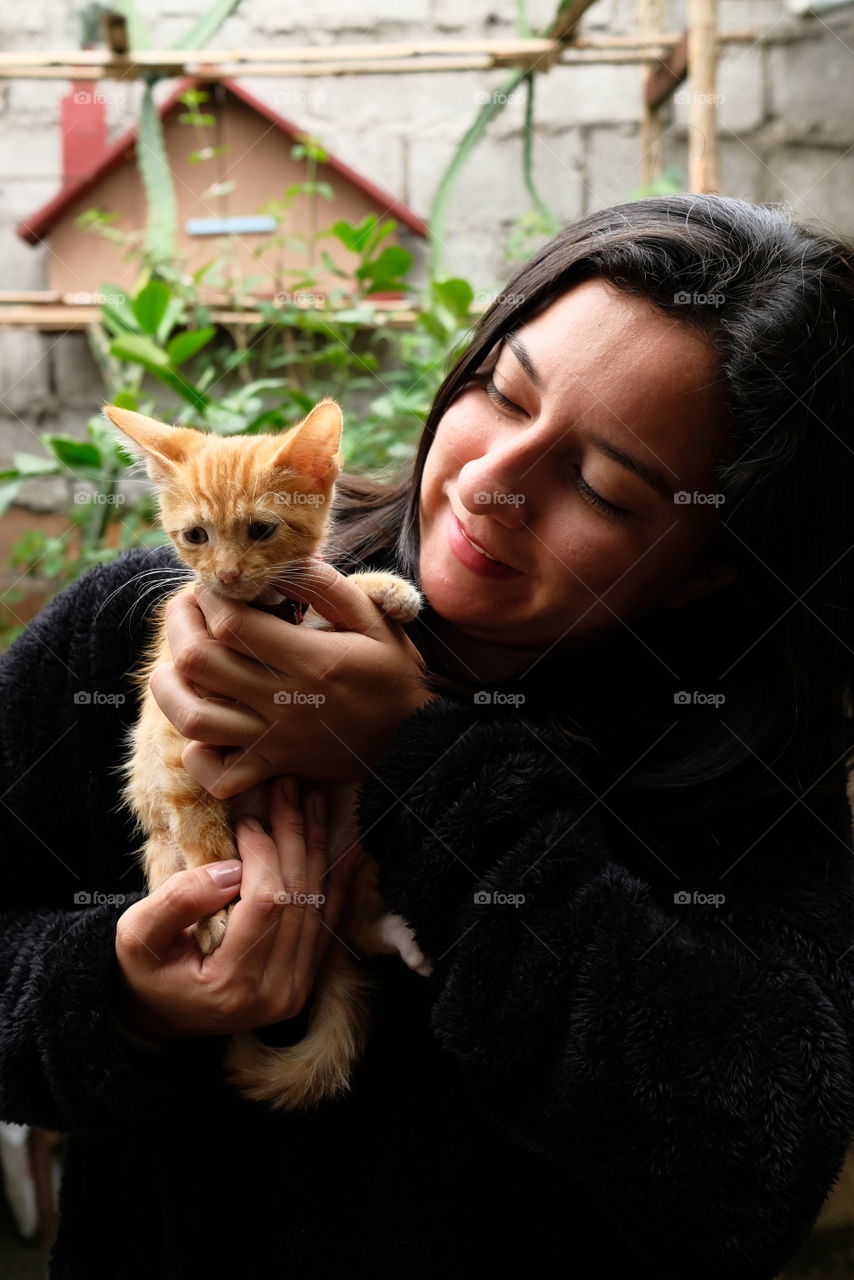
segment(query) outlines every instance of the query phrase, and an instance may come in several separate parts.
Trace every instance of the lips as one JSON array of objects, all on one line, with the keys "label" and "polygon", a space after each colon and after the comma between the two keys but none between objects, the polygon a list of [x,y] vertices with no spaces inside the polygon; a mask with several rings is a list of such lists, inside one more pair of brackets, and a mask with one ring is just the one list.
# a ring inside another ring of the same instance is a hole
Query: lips
[{"label": "lips", "polygon": [[508,568],[512,568],[513,566],[508,565],[493,554],[480,542],[474,537],[456,516],[454,516],[460,531],[463,535],[475,548],[479,552],[489,560]]},{"label": "lips", "polygon": [[523,577],[522,572],[495,557],[492,551],[471,535],[451,509],[448,513],[447,534],[450,550],[467,568],[482,576],[498,578]]}]

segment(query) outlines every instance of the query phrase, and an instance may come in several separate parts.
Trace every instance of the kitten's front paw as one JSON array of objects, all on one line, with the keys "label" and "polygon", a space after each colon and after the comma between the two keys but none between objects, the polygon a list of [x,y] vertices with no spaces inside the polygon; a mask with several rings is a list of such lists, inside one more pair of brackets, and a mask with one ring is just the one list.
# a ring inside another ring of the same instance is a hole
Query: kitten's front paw
[{"label": "kitten's front paw", "polygon": [[221,945],[226,931],[228,916],[228,909],[223,909],[196,923],[191,929],[203,954],[208,955]]},{"label": "kitten's front paw", "polygon": [[404,579],[391,574],[377,572],[352,575],[351,581],[355,582],[383,612],[389,619],[402,623],[412,621],[419,613],[423,603],[421,595],[413,585]]}]

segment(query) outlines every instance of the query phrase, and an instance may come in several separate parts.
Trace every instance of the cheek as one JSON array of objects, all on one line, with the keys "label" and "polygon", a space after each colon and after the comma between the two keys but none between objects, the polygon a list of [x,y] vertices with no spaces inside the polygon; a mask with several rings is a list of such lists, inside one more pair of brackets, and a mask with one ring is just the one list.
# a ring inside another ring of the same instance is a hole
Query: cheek
[{"label": "cheek", "polygon": [[487,430],[477,410],[477,399],[475,393],[466,393],[448,409],[438,424],[425,466],[424,475],[425,482],[432,483],[454,477],[467,462],[484,454],[488,448]]}]

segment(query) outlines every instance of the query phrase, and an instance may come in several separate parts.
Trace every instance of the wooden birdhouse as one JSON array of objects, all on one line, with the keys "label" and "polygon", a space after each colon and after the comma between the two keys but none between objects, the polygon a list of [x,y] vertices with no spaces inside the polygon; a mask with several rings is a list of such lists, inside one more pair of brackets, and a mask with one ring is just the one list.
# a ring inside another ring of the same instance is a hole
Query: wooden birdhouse
[{"label": "wooden birdhouse", "polygon": [[[176,247],[179,262],[191,273],[228,252],[231,280],[252,280],[253,295],[274,298],[291,271],[302,272],[308,259],[293,245],[274,245],[274,236],[307,242],[312,232],[327,228],[340,219],[357,225],[370,213],[399,224],[383,245],[399,243],[398,230],[427,237],[427,225],[409,208],[328,152],[311,177],[331,188],[333,199],[317,198],[313,221],[310,196],[301,192],[293,195],[280,224],[274,207],[291,185],[306,182],[306,163],[290,154],[302,131],[233,80],[203,84],[187,78],[159,107],[177,204]],[[49,244],[47,287],[64,295],[96,294],[105,282],[131,288],[139,269],[133,260],[124,261],[124,247],[75,224],[79,215],[94,208],[111,215],[110,226],[122,232],[143,232],[146,218],[146,196],[138,168],[136,129],[108,145],[104,117],[105,95],[94,91],[92,81],[74,83],[62,110],[64,182],[57,196],[20,223],[16,233],[31,244]],[[207,119],[205,124],[183,122],[186,90],[204,90],[210,97],[197,111]],[[336,239],[320,242],[344,271],[355,265],[357,258]],[[340,282],[330,270],[316,276],[320,292]],[[271,252],[258,256],[257,251],[267,243]]]}]

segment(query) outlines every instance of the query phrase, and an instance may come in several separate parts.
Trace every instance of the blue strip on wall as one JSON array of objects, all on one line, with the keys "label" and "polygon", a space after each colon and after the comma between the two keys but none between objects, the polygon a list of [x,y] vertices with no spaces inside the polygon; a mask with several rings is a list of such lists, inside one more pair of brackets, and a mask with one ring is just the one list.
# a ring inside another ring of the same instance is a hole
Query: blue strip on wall
[{"label": "blue strip on wall", "polygon": [[185,230],[187,234],[197,236],[225,234],[239,234],[271,232],[276,228],[276,220],[270,216],[235,216],[220,218],[202,218],[190,219],[185,222]]}]

